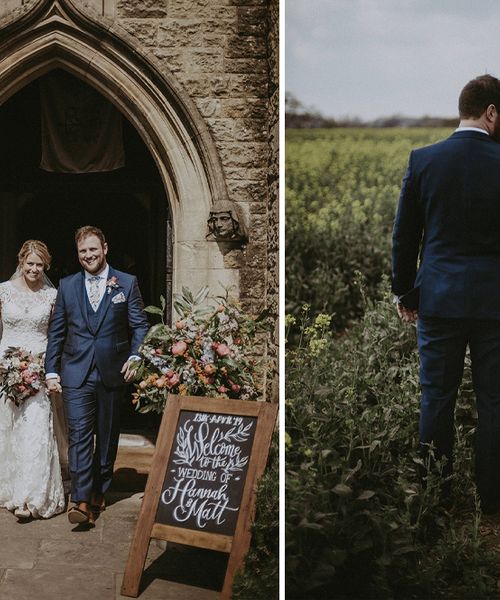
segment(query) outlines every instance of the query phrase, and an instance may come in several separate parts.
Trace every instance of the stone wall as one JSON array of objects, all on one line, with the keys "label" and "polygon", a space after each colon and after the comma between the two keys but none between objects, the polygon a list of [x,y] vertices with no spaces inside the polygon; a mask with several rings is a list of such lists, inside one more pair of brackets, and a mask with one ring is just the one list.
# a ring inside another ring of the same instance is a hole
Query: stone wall
[{"label": "stone wall", "polygon": [[[161,70],[172,73],[192,100],[209,128],[221,160],[229,199],[237,203],[247,220],[249,235],[248,245],[240,249],[220,250],[213,241],[214,250],[209,252],[216,264],[237,273],[240,297],[245,307],[257,313],[268,307],[277,318],[278,294],[278,36],[278,0],[73,0],[74,5],[102,20],[113,21],[113,28],[124,31],[135,39],[141,52],[150,57]],[[3,0],[0,16],[25,12],[38,4],[38,0]],[[272,335],[270,352],[276,364],[277,335]],[[262,344],[264,353],[269,343]]]},{"label": "stone wall", "polygon": [[267,291],[267,305],[275,320],[275,328],[271,335],[269,346],[269,363],[274,375],[269,383],[268,395],[277,401],[279,396],[278,382],[279,314],[279,150],[279,17],[279,0],[271,0],[269,4],[268,53],[269,77],[268,133],[269,151],[268,182],[269,195],[267,239],[267,272],[268,276]]}]

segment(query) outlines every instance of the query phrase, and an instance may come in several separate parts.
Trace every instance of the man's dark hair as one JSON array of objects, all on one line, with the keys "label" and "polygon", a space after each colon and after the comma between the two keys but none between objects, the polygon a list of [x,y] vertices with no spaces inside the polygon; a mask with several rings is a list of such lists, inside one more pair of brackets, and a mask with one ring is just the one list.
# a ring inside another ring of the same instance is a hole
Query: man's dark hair
[{"label": "man's dark hair", "polygon": [[105,237],[102,231],[98,228],[94,226],[83,226],[78,229],[75,233],[75,242],[78,247],[79,242],[87,237],[93,235],[99,238],[103,247],[106,242]]},{"label": "man's dark hair", "polygon": [[460,119],[479,118],[490,104],[494,105],[500,113],[500,80],[488,74],[475,78],[467,83],[460,94],[458,106],[459,110]]}]

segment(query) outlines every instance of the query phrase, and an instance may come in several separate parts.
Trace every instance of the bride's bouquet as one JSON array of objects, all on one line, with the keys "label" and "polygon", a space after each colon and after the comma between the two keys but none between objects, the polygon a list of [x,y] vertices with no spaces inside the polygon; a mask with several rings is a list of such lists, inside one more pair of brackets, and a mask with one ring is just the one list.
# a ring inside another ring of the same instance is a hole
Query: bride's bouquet
[{"label": "bride's bouquet", "polygon": [[6,403],[9,400],[19,406],[27,399],[33,396],[41,389],[44,382],[44,357],[43,353],[35,354],[23,349],[16,347],[8,347],[0,361],[0,392],[4,397]]}]

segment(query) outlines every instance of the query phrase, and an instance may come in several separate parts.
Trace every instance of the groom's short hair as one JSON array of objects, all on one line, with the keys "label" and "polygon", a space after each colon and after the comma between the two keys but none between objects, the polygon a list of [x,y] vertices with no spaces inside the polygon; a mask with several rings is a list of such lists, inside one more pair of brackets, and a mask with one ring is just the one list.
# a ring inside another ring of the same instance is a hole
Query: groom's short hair
[{"label": "groom's short hair", "polygon": [[78,229],[75,233],[75,243],[78,247],[79,242],[87,237],[94,235],[101,241],[102,247],[106,242],[105,237],[101,229],[94,226],[83,226]]},{"label": "groom's short hair", "polygon": [[458,105],[460,118],[464,119],[471,118],[479,118],[491,103],[495,106],[500,113],[500,80],[488,74],[477,77],[466,84],[459,97],[459,101]]}]

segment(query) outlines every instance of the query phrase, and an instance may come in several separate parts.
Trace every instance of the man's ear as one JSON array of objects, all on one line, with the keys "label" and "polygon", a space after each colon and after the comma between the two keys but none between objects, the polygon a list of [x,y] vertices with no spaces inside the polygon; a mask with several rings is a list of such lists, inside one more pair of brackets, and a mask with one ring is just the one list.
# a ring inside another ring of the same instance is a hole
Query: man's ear
[{"label": "man's ear", "polygon": [[496,119],[498,112],[496,106],[493,104],[489,104],[486,110],[486,116],[488,120],[494,122]]}]

